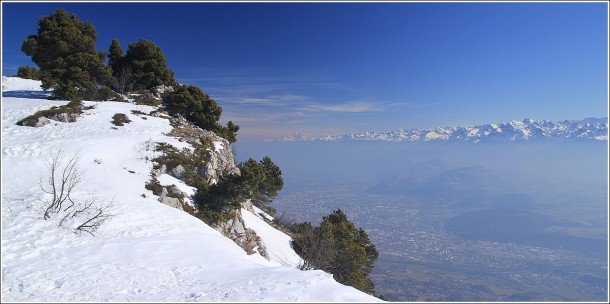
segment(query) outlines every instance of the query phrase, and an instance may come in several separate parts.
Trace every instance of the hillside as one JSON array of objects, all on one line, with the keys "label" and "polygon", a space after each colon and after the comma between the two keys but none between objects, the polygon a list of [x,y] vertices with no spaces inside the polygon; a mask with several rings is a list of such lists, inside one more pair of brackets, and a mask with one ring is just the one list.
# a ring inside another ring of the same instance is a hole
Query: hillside
[{"label": "hillside", "polygon": [[[301,271],[293,267],[300,261],[289,245],[289,237],[268,225],[258,215],[241,209],[246,226],[255,230],[265,244],[269,260],[257,254],[249,255],[232,241],[196,218],[185,212],[158,202],[158,197],[144,187],[149,180],[153,164],[150,160],[160,152],[154,151],[154,142],[166,142],[178,148],[189,147],[187,143],[166,135],[172,128],[168,119],[144,114],[136,115],[132,111],[150,113],[155,107],[116,102],[83,102],[89,109],[74,123],[52,122],[41,127],[16,126],[17,121],[40,110],[62,105],[68,101],[53,101],[42,98],[47,95],[29,81],[2,77],[2,301],[56,301],[60,302],[75,301],[159,301],[182,302],[187,301],[304,302],[373,302],[379,299],[338,283],[327,273],[320,271]],[[83,182],[73,193],[76,201],[85,200],[93,195],[99,202],[112,202],[111,217],[92,235],[77,232],[69,227],[58,227],[59,217],[43,220],[42,201],[44,197],[38,182],[49,174],[49,166],[44,162],[61,149],[67,158],[78,155],[78,167],[85,171]],[[132,122],[119,127],[112,124],[112,116],[117,113],[126,114]],[[163,183],[174,183],[178,188],[188,190],[179,180],[166,176]]]}]

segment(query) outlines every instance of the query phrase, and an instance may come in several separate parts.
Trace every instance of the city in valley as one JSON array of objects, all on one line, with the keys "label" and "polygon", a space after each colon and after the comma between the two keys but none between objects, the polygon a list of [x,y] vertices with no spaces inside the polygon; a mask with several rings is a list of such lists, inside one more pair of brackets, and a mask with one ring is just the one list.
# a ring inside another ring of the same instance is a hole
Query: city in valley
[{"label": "city in valley", "polygon": [[[448,207],[450,202],[423,202],[404,196],[366,194],[361,188],[345,186],[320,186],[308,188],[290,189],[279,197],[276,204],[279,213],[284,212],[298,221],[317,221],[333,209],[340,207],[368,232],[380,252],[380,257],[375,266],[372,277],[376,285],[376,291],[387,299],[394,301],[573,301],[577,300],[604,301],[607,295],[607,261],[603,254],[594,255],[566,250],[533,246],[515,243],[479,240],[468,240],[444,228],[444,223],[455,211]],[[605,246],[605,242],[600,240],[601,247]]]}]

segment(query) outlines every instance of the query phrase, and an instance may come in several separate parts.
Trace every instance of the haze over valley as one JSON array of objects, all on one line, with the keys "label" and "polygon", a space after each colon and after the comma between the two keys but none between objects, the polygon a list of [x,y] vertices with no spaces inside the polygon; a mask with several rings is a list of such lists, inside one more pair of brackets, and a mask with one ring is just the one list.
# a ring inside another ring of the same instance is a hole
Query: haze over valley
[{"label": "haze over valley", "polygon": [[360,225],[365,228],[379,248],[380,257],[373,272],[376,291],[392,301],[604,301],[607,296],[607,151],[607,141],[573,142],[442,143],[434,142],[417,144],[371,141],[241,143],[236,145],[238,159],[250,156],[270,155],[281,166],[287,185],[276,201],[275,206],[278,212],[299,221],[316,221],[333,209],[342,208]]}]

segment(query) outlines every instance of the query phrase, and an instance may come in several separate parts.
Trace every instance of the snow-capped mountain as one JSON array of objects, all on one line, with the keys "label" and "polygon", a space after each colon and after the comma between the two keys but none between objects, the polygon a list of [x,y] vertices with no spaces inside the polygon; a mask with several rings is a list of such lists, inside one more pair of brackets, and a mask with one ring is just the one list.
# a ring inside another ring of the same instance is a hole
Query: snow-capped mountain
[{"label": "snow-capped mountain", "polygon": [[427,129],[400,129],[388,132],[379,133],[375,132],[367,132],[334,136],[329,135],[322,137],[308,137],[300,133],[296,133],[283,137],[280,141],[342,141],[365,140],[371,141],[414,142],[446,141],[461,142],[499,142],[522,141],[551,140],[608,140],[608,117],[603,118],[588,118],[581,120],[566,120],[558,122],[539,120],[525,119],[521,121],[515,120],[505,123],[493,123],[467,127],[442,127]]},{"label": "snow-capped mountain", "polygon": [[[190,148],[189,144],[167,134],[173,129],[168,119],[148,114],[154,107],[123,102],[83,102],[86,110],[76,122],[64,123],[53,120],[39,127],[17,126],[17,121],[40,110],[63,105],[69,101],[47,100],[38,82],[3,77],[2,82],[2,252],[2,302],[203,302],[218,301],[241,302],[375,302],[379,299],[339,283],[329,274],[319,270],[301,271],[295,267],[301,260],[291,247],[289,236],[273,228],[262,217],[268,216],[257,209],[241,211],[246,228],[253,229],[266,245],[268,259],[258,254],[249,255],[234,242],[200,220],[181,210],[160,203],[152,191],[145,188],[153,167],[151,159],[158,155],[151,143],[164,142],[179,148]],[[58,224],[63,222],[61,216],[43,219],[45,195],[39,187],[49,173],[49,161],[60,148],[66,156],[79,155],[77,166],[84,171],[82,182],[70,197],[78,202],[93,197],[102,202],[112,202],[111,216],[93,236]],[[181,190],[190,188],[180,180],[164,175],[159,180],[162,185],[174,185]],[[125,114],[132,121],[118,128],[111,123],[116,112]],[[220,144],[214,143],[216,150],[222,150]]]}]

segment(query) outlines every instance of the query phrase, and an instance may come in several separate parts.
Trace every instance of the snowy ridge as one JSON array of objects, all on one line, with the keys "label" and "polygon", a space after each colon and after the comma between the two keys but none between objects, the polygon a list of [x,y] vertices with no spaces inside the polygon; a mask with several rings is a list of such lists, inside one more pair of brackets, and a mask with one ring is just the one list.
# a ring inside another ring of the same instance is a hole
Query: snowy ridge
[{"label": "snowy ridge", "polygon": [[334,136],[329,135],[322,137],[308,137],[300,133],[296,133],[283,137],[280,141],[348,141],[359,140],[400,142],[404,141],[413,142],[445,141],[460,142],[499,142],[522,141],[551,140],[608,140],[608,117],[604,118],[588,118],[581,120],[567,120],[556,122],[540,120],[525,119],[521,121],[513,120],[507,123],[494,123],[468,127],[443,127],[428,129],[400,129],[384,133],[368,132]]},{"label": "snowy ridge", "polygon": [[[242,248],[201,221],[182,211],[159,203],[151,191],[144,189],[152,168],[151,157],[157,156],[153,142],[167,142],[181,149],[188,145],[164,134],[172,129],[167,119],[133,114],[132,109],[147,113],[155,108],[119,102],[84,102],[85,106],[94,106],[73,123],[53,122],[39,128],[16,126],[17,121],[39,110],[68,103],[41,99],[36,92],[20,94],[16,98],[9,90],[27,88],[31,83],[16,78],[3,79],[2,119],[2,301],[102,302],[155,301],[183,302],[192,301],[339,302],[373,302],[379,299],[338,283],[327,273],[320,271],[301,271],[293,267],[300,261],[290,247],[287,236],[269,226],[255,214],[243,212],[248,226],[255,229],[265,241],[271,260],[267,260],[258,255],[247,255]],[[79,201],[94,193],[99,200],[113,202],[112,217],[93,236],[57,226],[58,218],[43,220],[40,201],[43,197],[38,185],[40,176],[49,173],[44,158],[61,148],[67,156],[80,154],[78,166],[85,171],[84,183],[79,186],[73,197]],[[114,113],[125,113],[133,122],[115,128],[111,121]],[[193,190],[167,174],[159,180],[165,184],[173,184],[185,191]]]}]

